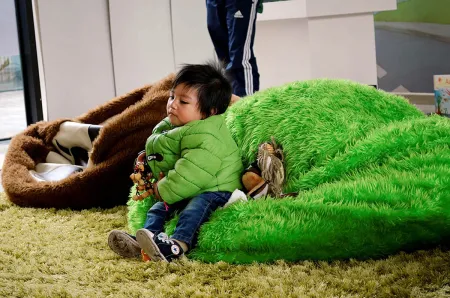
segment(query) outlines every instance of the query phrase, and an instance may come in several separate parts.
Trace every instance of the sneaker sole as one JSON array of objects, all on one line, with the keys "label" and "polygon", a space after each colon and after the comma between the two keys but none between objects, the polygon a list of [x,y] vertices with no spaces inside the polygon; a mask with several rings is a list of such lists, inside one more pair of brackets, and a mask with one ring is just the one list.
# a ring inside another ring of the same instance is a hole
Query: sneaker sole
[{"label": "sneaker sole", "polygon": [[154,241],[153,239],[153,235],[150,231],[143,229],[136,231],[136,237],[137,241],[146,254],[149,256],[152,261],[161,261],[168,262],[168,261],[161,252],[159,248]]},{"label": "sneaker sole", "polygon": [[[139,258],[141,254],[140,253],[140,247],[136,244],[132,242],[132,239],[129,240],[125,237],[129,237],[126,233],[118,231],[114,232],[114,231],[109,234],[108,239],[108,246],[117,254],[123,257],[130,258]],[[118,245],[119,241],[125,245]],[[124,237],[119,237],[122,236]],[[128,240],[123,240],[126,239]]]}]

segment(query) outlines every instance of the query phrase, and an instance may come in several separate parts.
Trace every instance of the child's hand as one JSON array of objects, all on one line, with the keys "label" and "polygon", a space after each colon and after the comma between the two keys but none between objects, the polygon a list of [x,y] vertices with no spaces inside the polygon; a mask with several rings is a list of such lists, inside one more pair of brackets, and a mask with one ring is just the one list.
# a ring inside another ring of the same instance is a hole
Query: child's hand
[{"label": "child's hand", "polygon": [[230,105],[232,105],[241,99],[241,98],[233,94],[232,94],[230,102]]}]

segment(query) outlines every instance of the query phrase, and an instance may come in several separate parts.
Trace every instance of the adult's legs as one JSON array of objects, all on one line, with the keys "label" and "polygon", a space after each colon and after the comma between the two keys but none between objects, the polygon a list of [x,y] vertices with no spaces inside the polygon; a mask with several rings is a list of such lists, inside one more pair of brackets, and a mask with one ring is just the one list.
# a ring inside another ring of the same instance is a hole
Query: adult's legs
[{"label": "adult's legs", "polygon": [[257,8],[260,0],[225,0],[225,4],[227,12],[227,20],[229,49],[230,61],[227,67],[233,77],[233,93],[239,96],[243,96],[250,95],[259,90],[259,73],[253,49],[255,34],[255,29],[257,13]]},{"label": "adult's legs", "polygon": [[220,60],[227,64],[228,64],[230,60],[228,46],[228,33],[226,16],[227,14],[225,6],[224,0],[206,0],[207,14],[207,27],[217,55]]}]

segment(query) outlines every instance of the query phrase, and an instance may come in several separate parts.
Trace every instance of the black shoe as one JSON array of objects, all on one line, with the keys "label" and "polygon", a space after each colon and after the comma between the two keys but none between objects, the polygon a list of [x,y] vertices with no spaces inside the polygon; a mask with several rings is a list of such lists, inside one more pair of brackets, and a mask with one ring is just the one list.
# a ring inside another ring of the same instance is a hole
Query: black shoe
[{"label": "black shoe", "polygon": [[145,229],[141,229],[137,231],[136,236],[137,241],[144,251],[150,258],[153,261],[163,261],[170,262],[182,256],[184,252],[181,246],[174,240],[168,238],[166,234],[162,233],[154,236],[151,232]]},{"label": "black shoe", "polygon": [[108,240],[108,245],[114,252],[123,257],[131,258],[135,257],[137,258],[141,256],[141,248],[138,243],[133,237],[126,233],[122,231],[117,230],[113,230],[109,235]]}]

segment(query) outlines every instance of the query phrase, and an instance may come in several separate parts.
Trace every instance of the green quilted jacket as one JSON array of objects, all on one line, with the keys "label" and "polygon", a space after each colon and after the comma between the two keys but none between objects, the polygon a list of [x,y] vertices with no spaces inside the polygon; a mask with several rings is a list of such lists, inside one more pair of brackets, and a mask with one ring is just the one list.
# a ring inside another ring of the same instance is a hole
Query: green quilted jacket
[{"label": "green quilted jacket", "polygon": [[[162,121],[155,127],[151,136],[146,140],[146,151],[147,161],[155,177],[161,172],[165,174],[164,178],[158,182],[158,191],[162,199],[170,205],[181,200],[191,198],[201,193],[215,191],[227,191],[231,192],[242,187],[241,178],[243,167],[238,148],[233,139],[225,123],[222,115],[216,115],[202,120],[194,121],[179,127],[173,127],[167,118]],[[155,156],[159,156],[158,160],[148,160]]]}]

